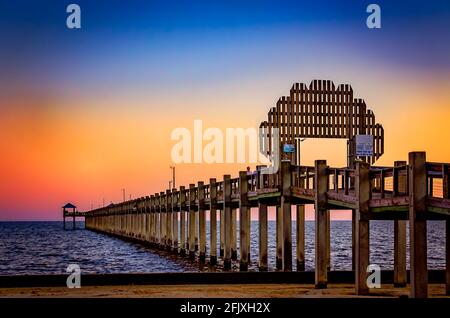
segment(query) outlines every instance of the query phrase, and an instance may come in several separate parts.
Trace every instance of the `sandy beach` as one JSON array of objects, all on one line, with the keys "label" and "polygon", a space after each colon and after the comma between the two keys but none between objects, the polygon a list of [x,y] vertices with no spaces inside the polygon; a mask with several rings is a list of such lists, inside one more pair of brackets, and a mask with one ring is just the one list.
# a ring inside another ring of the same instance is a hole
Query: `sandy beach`
[{"label": "sandy beach", "polygon": [[[350,284],[330,284],[328,289],[315,289],[313,285],[307,284],[233,284],[223,285],[200,284],[198,285],[128,285],[106,286],[88,286],[77,289],[71,289],[64,287],[40,287],[0,288],[0,297],[52,297],[61,298],[72,297],[95,298],[113,297],[130,298],[143,298],[147,297],[158,298],[284,298],[339,297],[345,298],[350,297],[367,297],[369,296],[356,296],[354,290],[354,286]],[[394,288],[393,285],[387,284],[378,289],[371,290],[369,297],[409,297],[409,286],[402,288]],[[429,297],[443,297],[450,298],[450,296],[445,296],[445,284],[429,284]]]}]

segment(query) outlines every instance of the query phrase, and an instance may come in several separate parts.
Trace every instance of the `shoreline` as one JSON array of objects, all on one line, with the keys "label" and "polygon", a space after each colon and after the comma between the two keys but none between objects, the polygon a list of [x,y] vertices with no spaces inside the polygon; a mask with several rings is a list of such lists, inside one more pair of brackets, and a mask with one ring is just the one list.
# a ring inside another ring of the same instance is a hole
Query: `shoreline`
[{"label": "shoreline", "polygon": [[[354,286],[349,284],[330,284],[328,288],[322,289],[317,289],[311,284],[225,284],[218,285],[209,284],[200,284],[196,285],[122,285],[100,286],[87,286],[76,289],[70,289],[66,287],[28,287],[0,288],[0,298],[184,298],[188,299],[195,298],[315,298],[409,298],[410,286],[397,288],[390,284],[383,284],[380,289],[371,289],[369,295],[361,296],[356,295]],[[445,296],[445,284],[429,284],[428,295],[432,298],[446,298],[450,300],[450,296]]]},{"label": "shoreline", "polygon": [[[381,289],[371,289],[369,295],[363,296],[356,296],[354,282],[354,273],[350,271],[332,271],[328,273],[329,282],[328,287],[323,289],[316,289],[314,285],[314,272],[237,272],[159,273],[112,274],[89,274],[81,275],[81,288],[67,288],[66,283],[68,275],[38,275],[0,276],[0,298],[26,298],[30,297],[73,298],[101,298],[105,297],[142,298],[150,297],[159,298],[265,298],[320,297],[344,298],[351,297],[409,297],[410,289],[409,280],[407,285],[402,287],[393,287],[393,271],[381,271]],[[445,295],[445,272],[441,270],[429,270],[429,297],[450,297]]]}]

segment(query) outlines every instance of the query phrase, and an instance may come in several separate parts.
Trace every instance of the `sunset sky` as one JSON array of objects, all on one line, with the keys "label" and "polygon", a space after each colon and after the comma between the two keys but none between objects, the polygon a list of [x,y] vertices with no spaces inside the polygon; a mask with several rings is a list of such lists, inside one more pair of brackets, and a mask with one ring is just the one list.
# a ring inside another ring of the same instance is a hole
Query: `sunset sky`
[{"label": "sunset sky", "polygon": [[[0,220],[61,220],[60,207],[69,200],[83,210],[105,203],[122,201],[122,187],[133,197],[148,195],[165,190],[171,177],[171,131],[179,126],[192,129],[195,118],[203,120],[204,128],[258,127],[279,97],[288,94],[293,82],[308,83],[315,79],[331,79],[336,84],[347,83],[352,85],[355,97],[363,98],[385,130],[385,154],[376,164],[392,165],[394,160],[407,160],[408,152],[416,150],[427,151],[427,161],[450,162],[450,1],[409,1],[408,5],[395,1],[139,1],[0,1]],[[326,159],[330,165],[345,165],[346,140],[307,140],[302,145],[302,162],[312,165],[315,159]],[[179,164],[177,168],[177,186],[230,174],[234,176],[247,164]],[[71,30],[66,27],[66,5],[77,2],[81,8],[81,30]],[[368,29],[366,8],[371,2],[381,5],[381,29]]]}]

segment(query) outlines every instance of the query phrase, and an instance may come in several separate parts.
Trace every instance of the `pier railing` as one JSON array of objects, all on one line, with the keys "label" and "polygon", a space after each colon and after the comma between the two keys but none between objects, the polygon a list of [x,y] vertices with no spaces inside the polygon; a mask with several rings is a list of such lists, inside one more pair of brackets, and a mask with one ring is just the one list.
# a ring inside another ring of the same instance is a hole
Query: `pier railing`
[{"label": "pier railing", "polygon": [[[213,266],[217,264],[230,271],[233,261],[238,261],[240,270],[247,271],[250,260],[250,208],[258,208],[259,235],[259,255],[258,266],[261,271],[267,270],[268,228],[267,206],[276,206],[276,269],[286,271],[292,270],[292,206],[296,206],[297,242],[296,256],[297,270],[304,270],[304,204],[315,204],[315,258],[316,288],[327,287],[327,277],[330,264],[330,210],[353,210],[352,250],[356,292],[363,295],[369,291],[366,282],[369,260],[369,221],[377,219],[393,220],[395,224],[394,243],[394,280],[397,287],[407,283],[406,260],[406,220],[410,222],[411,296],[422,297],[427,296],[426,235],[426,221],[436,219],[446,220],[448,234],[450,213],[449,182],[450,164],[426,162],[424,152],[411,152],[408,162],[398,161],[391,167],[375,167],[363,162],[357,162],[354,169],[328,167],[325,160],[317,160],[314,166],[297,166],[282,160],[280,170],[277,174],[263,174],[260,169],[253,173],[241,171],[236,179],[226,174],[221,182],[213,178],[206,184],[202,182],[177,189],[173,189],[86,212],[86,228],[147,243],[154,247],[163,248]],[[210,254],[206,256],[206,216],[209,212],[210,234]],[[447,262],[449,261],[450,241],[447,234],[446,244]],[[450,287],[449,263],[447,263],[447,291]],[[239,257],[237,253],[237,232],[239,232]],[[239,231],[237,231],[237,210],[239,210]]]}]

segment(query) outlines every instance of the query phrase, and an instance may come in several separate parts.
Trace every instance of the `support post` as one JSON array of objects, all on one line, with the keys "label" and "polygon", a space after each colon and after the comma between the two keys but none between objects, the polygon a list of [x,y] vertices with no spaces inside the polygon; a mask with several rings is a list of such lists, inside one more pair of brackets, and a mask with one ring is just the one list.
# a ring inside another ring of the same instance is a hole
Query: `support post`
[{"label": "support post", "polygon": [[367,278],[367,268],[369,264],[369,217],[368,219],[370,192],[369,169],[369,164],[364,162],[357,162],[355,172],[355,184],[356,206],[356,230],[355,263],[355,287],[357,295],[363,295],[369,292],[366,280]]},{"label": "support post", "polygon": [[328,185],[327,168],[326,160],[315,160],[315,173],[314,177],[315,191],[315,288],[327,288],[327,249],[326,224],[327,208],[326,210],[327,199],[326,194]]},{"label": "support post", "polygon": [[282,195],[281,198],[282,220],[282,267],[283,271],[292,271],[292,223],[291,200],[291,182],[292,184],[291,175],[291,160],[283,160],[281,164]]},{"label": "support post", "polygon": [[232,220],[231,226],[232,234],[231,241],[232,239],[231,252],[231,259],[233,260],[237,260],[237,213],[236,208],[232,208],[231,210]]},{"label": "support post", "polygon": [[410,272],[411,298],[426,298],[428,295],[428,282],[427,259],[427,240],[426,217],[426,192],[427,186],[426,163],[426,156],[425,152],[409,152],[409,207],[410,255]]},{"label": "support post", "polygon": [[178,237],[179,233],[178,228],[178,211],[177,207],[179,199],[179,192],[178,194],[176,188],[173,188],[172,191],[172,240],[173,244],[172,248],[173,252],[178,253]]},{"label": "support post", "polygon": [[[406,230],[407,220],[394,220],[394,287],[405,287],[407,282],[406,254],[406,237],[407,235]],[[397,175],[397,191],[400,193],[406,193],[406,177],[402,175]],[[407,165],[405,161],[395,161],[394,164],[395,167]]]},{"label": "support post", "polygon": [[195,227],[196,223],[195,210],[195,193],[196,189],[194,184],[190,184],[189,187],[189,231],[188,235],[189,239],[189,258],[193,260],[194,258],[195,260]]},{"label": "support post", "polygon": [[231,270],[231,254],[232,232],[232,226],[231,197],[231,180],[230,175],[224,175],[223,188],[223,195],[224,227],[224,270]]},{"label": "support post", "polygon": [[282,211],[281,206],[277,204],[276,209],[276,269],[278,270],[282,270],[282,249],[283,251],[282,245],[282,241],[283,237],[282,232]]},{"label": "support post", "polygon": [[297,271],[305,271],[305,205],[296,205],[296,243],[297,265]]},{"label": "support post", "polygon": [[223,209],[220,209],[220,257],[224,257],[225,238],[225,213]]},{"label": "support post", "polygon": [[259,271],[267,271],[268,267],[268,209],[267,205],[259,202],[259,212],[258,210],[259,216]]},{"label": "support post", "polygon": [[210,181],[210,265],[217,265],[217,211],[216,207],[217,203],[217,186],[215,178],[211,178]]},{"label": "support post", "polygon": [[205,209],[206,211],[205,202],[205,188],[203,182],[198,182],[198,207],[199,229],[199,261],[204,263],[206,259],[206,226]]},{"label": "support post", "polygon": [[247,271],[248,269],[250,250],[250,225],[249,221],[250,205],[248,199],[248,179],[246,171],[240,171],[239,176],[239,192],[240,196],[239,203],[239,210],[240,242],[240,271]]},{"label": "support post", "polygon": [[186,255],[186,191],[184,186],[180,186],[180,253],[181,257]]}]

